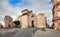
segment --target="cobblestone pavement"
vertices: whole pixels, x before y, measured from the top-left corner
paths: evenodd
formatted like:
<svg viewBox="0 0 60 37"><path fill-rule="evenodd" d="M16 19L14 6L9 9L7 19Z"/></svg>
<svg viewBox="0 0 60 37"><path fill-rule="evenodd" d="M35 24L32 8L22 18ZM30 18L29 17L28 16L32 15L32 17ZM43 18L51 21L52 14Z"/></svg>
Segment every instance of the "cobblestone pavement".
<svg viewBox="0 0 60 37"><path fill-rule="evenodd" d="M0 37L12 37L20 30L18 28L15 28L11 29L0 29Z"/></svg>
<svg viewBox="0 0 60 37"><path fill-rule="evenodd" d="M13 28L11 29L0 29L0 37L60 37L60 30L47 29L45 30L47 31L41 31L41 29L33 28L19 29L21 28Z"/></svg>
<svg viewBox="0 0 60 37"><path fill-rule="evenodd" d="M47 31L41 31L41 29L40 29L36 31L33 37L60 37L60 30L48 29L45 30Z"/></svg>
<svg viewBox="0 0 60 37"><path fill-rule="evenodd" d="M28 28L24 29L18 28L14 28L12 29L0 29L0 37L32 37L33 33L33 30L34 32L36 28Z"/></svg>
<svg viewBox="0 0 60 37"><path fill-rule="evenodd" d="M28 29L23 29L17 32L17 35L16 33L14 37L32 37L33 36L33 32L37 29L35 28L26 28Z"/></svg>

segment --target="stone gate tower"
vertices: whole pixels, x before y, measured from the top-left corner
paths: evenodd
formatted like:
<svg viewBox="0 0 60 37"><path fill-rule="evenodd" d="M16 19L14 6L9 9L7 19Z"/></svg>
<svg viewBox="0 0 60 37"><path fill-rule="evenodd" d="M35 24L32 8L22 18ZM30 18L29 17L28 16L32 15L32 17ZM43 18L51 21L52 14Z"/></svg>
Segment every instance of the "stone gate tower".
<svg viewBox="0 0 60 37"><path fill-rule="evenodd" d="M46 25L46 24L45 20L46 22L45 14L44 13L34 14L32 13L34 12L27 10L29 9L25 9L21 11L22 13L23 14L19 16L16 20L17 22L17 20L21 22L20 23L21 28L27 28L31 27L42 28L44 27L45 29Z"/></svg>
<svg viewBox="0 0 60 37"><path fill-rule="evenodd" d="M60 22L60 0L52 0L53 6L52 13L53 11L53 26L55 30L59 28Z"/></svg>

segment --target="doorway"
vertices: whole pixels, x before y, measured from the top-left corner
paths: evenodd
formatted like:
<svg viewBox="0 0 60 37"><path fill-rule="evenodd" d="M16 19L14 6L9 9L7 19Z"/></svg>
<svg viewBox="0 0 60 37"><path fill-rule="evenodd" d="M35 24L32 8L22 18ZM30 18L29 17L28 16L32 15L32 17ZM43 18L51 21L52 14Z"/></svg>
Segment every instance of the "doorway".
<svg viewBox="0 0 60 37"><path fill-rule="evenodd" d="M33 28L34 26L34 21L31 22L32 26Z"/></svg>
<svg viewBox="0 0 60 37"><path fill-rule="evenodd" d="M60 30L60 24L59 22L58 27Z"/></svg>

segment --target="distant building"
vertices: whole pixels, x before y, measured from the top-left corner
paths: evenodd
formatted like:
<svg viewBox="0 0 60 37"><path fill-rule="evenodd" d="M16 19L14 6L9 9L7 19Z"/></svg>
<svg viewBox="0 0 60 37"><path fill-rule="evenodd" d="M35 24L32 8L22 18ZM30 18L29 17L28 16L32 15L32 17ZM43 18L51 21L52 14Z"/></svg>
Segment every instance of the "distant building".
<svg viewBox="0 0 60 37"><path fill-rule="evenodd" d="M60 26L60 0L52 0L53 4L53 10L52 8L53 16L53 25L54 29L58 29Z"/></svg>
<svg viewBox="0 0 60 37"><path fill-rule="evenodd" d="M7 28L11 27L12 28L14 26L12 17L11 17L7 15L6 15L4 19L5 24L5 28Z"/></svg>
<svg viewBox="0 0 60 37"><path fill-rule="evenodd" d="M15 20L19 20L20 22L20 24L21 28L25 28L32 27L38 27L36 28L46 27L46 22L45 24L46 19L45 18L45 14L44 13L40 13L37 15L32 13L32 11L30 11L27 9L26 9L22 11L22 15L21 15Z"/></svg>

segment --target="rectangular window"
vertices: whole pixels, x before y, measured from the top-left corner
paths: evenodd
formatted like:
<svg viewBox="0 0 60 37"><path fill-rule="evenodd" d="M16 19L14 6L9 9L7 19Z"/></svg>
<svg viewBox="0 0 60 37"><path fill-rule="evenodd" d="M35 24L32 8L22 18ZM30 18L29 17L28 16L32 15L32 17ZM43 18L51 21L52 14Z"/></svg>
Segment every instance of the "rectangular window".
<svg viewBox="0 0 60 37"><path fill-rule="evenodd" d="M60 9L58 12L58 17L60 17Z"/></svg>
<svg viewBox="0 0 60 37"><path fill-rule="evenodd" d="M60 0L57 0L57 2L60 2Z"/></svg>

